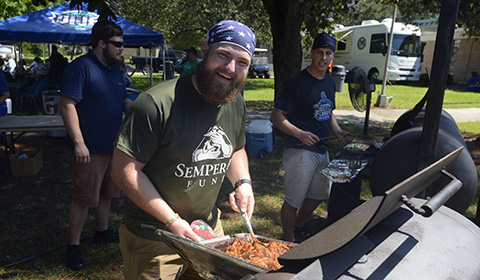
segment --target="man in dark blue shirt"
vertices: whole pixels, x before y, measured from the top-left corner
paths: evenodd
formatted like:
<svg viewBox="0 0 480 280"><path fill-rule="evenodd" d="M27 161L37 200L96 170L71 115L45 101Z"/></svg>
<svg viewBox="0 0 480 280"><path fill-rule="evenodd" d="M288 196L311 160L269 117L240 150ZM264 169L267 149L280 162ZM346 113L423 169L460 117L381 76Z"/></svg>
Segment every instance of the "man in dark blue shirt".
<svg viewBox="0 0 480 280"><path fill-rule="evenodd" d="M79 246L81 233L90 207L94 208L96 222L95 243L118 242L118 233L108 229L108 221L111 198L120 196L120 189L112 182L110 174L114 140L122 123L122 111L127 111L132 102L128 97L118 65L124 48L123 31L115 22L107 20L99 20L93 27L91 41L93 48L89 53L77 59L67 66L62 79L60 108L68 135L67 142L70 172L72 179L73 193L69 216L70 241L67 250L66 266L73 270L79 270L85 267Z"/></svg>
<svg viewBox="0 0 480 280"><path fill-rule="evenodd" d="M8 83L6 77L0 73L0 107L6 99L10 97L10 91L9 93ZM0 59L0 67L4 65L4 63L3 59Z"/></svg>
<svg viewBox="0 0 480 280"><path fill-rule="evenodd" d="M335 37L326 33L320 33L315 39L311 50L312 64L292 78L285 86L275 100L274 108L270 119L275 126L287 135L286 146L283 156L283 165L285 172L284 182L285 188L285 201L281 210L281 218L285 241L297 242L295 235L295 228L301 229L309 215L314 211L321 201L328 199L330 188L330 181L319 171L329 164L328 154L328 144L331 131L343 144L350 141L350 132L342 130L338 124L333 111L335 107L335 82L326 72L334 56L336 43Z"/></svg>

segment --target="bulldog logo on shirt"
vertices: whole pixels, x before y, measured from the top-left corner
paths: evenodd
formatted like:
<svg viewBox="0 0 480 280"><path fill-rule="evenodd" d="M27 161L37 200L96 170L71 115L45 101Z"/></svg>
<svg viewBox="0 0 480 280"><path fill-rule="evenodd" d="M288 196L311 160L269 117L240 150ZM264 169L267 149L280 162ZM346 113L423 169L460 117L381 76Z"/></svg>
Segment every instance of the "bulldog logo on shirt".
<svg viewBox="0 0 480 280"><path fill-rule="evenodd" d="M212 159L219 159L230 158L233 152L233 146L230 141L226 134L221 127L215 125L208 130L201 142L194 152L192 154L192 158L193 162L198 162L203 160Z"/></svg>

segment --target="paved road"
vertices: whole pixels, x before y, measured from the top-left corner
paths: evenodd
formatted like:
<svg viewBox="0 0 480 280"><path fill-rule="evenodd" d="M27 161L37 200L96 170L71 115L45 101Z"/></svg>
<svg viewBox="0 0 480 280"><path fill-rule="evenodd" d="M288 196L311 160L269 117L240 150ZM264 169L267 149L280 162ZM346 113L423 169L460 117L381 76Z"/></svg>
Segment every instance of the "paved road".
<svg viewBox="0 0 480 280"><path fill-rule="evenodd" d="M408 109L373 108L370 112L369 123L394 123ZM461 109L445 109L445 111L451 115L457 123L460 122L471 122L480 121L480 108L463 108ZM339 123L352 123L364 124L365 112L359 112L355 110L334 110L334 113ZM269 119L271 111L260 111L247 111L247 122L258 119Z"/></svg>

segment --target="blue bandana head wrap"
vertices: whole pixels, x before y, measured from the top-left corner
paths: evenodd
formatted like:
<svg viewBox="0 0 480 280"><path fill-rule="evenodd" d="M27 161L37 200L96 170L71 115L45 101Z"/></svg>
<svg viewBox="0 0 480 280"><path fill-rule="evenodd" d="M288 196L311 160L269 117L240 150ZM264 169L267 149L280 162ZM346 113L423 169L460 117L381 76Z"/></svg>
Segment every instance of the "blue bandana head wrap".
<svg viewBox="0 0 480 280"><path fill-rule="evenodd" d="M207 38L207 44L211 45L219 43L224 43L237 45L245 50L252 56L256 45L256 38L254 34L250 28L243 24L239 22L231 20L225 20L220 22L215 25L208 31Z"/></svg>

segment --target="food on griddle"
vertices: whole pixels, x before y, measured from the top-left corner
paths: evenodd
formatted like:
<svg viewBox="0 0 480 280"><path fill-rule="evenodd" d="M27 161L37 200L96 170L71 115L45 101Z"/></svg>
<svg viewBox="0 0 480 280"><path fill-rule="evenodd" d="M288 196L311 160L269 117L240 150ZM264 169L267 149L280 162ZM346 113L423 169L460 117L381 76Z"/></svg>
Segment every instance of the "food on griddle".
<svg viewBox="0 0 480 280"><path fill-rule="evenodd" d="M352 167L351 169L350 166L350 161L348 160L335 160L331 162L330 162L328 166L322 170L322 174L326 176L335 182L337 182L336 180L343 180L351 177L353 173Z"/></svg>
<svg viewBox="0 0 480 280"><path fill-rule="evenodd" d="M343 148L348 151L359 152L363 152L367 150L370 146L366 144L358 143L350 143Z"/></svg>
<svg viewBox="0 0 480 280"><path fill-rule="evenodd" d="M270 270L278 270L283 266L279 264L277 259L278 257L290 249L291 249L291 246L277 242L271 241L265 241L258 240L254 248L251 242L246 241L239 239L235 239L232 244L220 250L225 253L245 260L266 268Z"/></svg>
<svg viewBox="0 0 480 280"><path fill-rule="evenodd" d="M368 160L354 160L338 159L334 159L328 164L329 165L320 171L325 176L331 181L335 183L344 183L349 182L358 175L359 172L368 164Z"/></svg>

